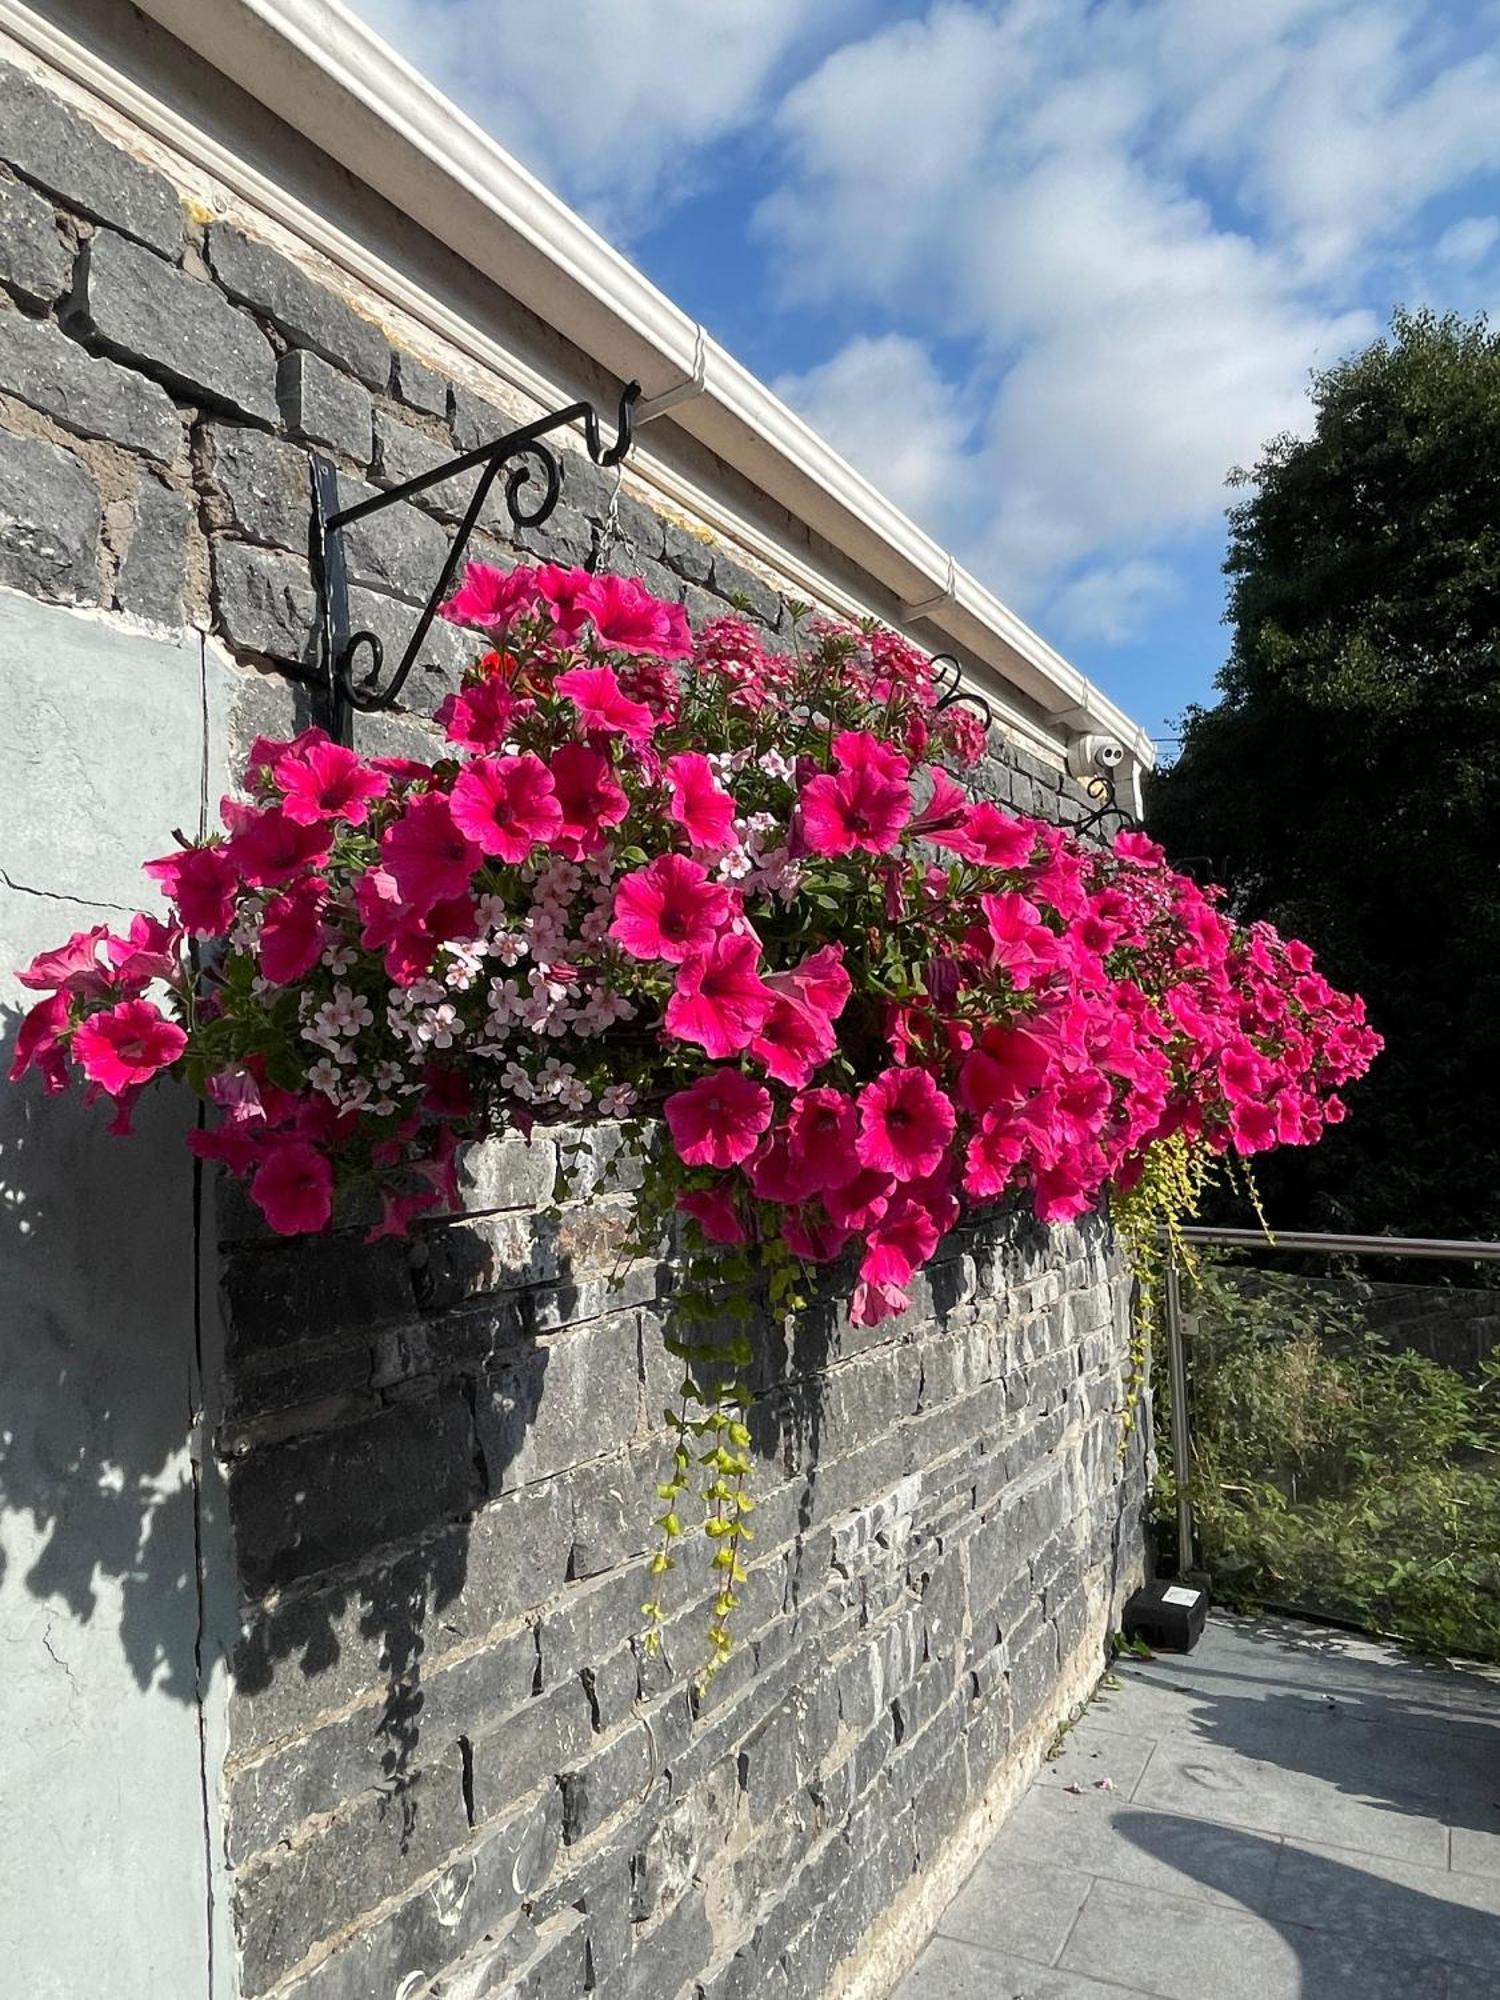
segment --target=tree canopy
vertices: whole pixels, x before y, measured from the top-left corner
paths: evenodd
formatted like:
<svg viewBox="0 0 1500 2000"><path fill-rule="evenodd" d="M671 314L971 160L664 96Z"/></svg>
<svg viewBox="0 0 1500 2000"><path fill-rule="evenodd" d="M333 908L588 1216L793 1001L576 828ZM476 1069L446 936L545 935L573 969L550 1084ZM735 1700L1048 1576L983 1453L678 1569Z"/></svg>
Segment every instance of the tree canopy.
<svg viewBox="0 0 1500 2000"><path fill-rule="evenodd" d="M1262 1174L1268 1213L1283 1224L1436 1235L1500 1235L1500 330L1424 311L1396 313L1389 336L1314 378L1312 434L1272 440L1253 469L1232 476L1245 495L1229 512L1228 615L1233 635L1215 706L1188 710L1178 760L1148 785L1148 824L1177 862L1227 885L1235 914L1266 918L1313 944L1330 979L1363 992L1387 1050L1351 1095L1349 1120L1309 1152L1279 1152Z"/></svg>

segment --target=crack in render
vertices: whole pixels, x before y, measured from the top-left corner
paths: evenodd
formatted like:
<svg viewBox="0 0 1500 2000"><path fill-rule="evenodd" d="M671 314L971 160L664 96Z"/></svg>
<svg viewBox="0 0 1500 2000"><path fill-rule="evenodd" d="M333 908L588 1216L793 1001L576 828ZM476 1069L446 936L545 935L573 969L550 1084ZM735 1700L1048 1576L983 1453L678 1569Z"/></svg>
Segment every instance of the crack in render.
<svg viewBox="0 0 1500 2000"><path fill-rule="evenodd" d="M84 909L113 911L133 916L137 912L133 907L95 898L81 898L58 892L42 889L17 881L4 870L0 868L0 882L11 891L49 901L71 904Z"/></svg>
<svg viewBox="0 0 1500 2000"><path fill-rule="evenodd" d="M45 1650L54 1663L61 1669L75 1695L79 1693L78 1685L70 1665L56 1650L52 1642L52 1622L49 1617L42 1635L42 1643Z"/></svg>

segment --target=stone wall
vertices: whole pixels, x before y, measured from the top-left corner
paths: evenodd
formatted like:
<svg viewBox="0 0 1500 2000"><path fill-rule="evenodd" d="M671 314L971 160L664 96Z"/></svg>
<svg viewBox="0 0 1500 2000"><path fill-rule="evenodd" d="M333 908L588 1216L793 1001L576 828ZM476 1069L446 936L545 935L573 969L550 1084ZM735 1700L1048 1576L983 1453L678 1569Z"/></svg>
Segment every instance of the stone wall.
<svg viewBox="0 0 1500 2000"><path fill-rule="evenodd" d="M209 1470L228 1481L239 1632L228 1639L227 1762L203 1786L218 1893L232 1900L235 1942L212 1990L358 2000L388 1995L814 1996L887 1984L988 1823L1098 1672L1120 1591L1138 1568L1142 1459L1119 1450L1126 1288L1104 1226L1043 1232L1010 1219L952 1238L902 1320L862 1334L831 1306L762 1333L756 1557L731 1665L701 1692L702 1562L687 1561L664 1659L641 1651L642 1549L654 1506L671 1259L635 1263L611 1283L628 1195L604 1186L605 1136L483 1147L470 1162L466 1210L407 1243L364 1247L358 1231L292 1247L244 1234L238 1208L224 1210L222 1359ZM310 719L305 691L285 670L311 658L307 448L332 452L352 494L395 483L536 413L498 383L442 366L309 256L292 256L254 216L205 203L107 118L108 131L24 67L0 66L0 587L200 638L234 753ZM735 608L784 640L790 619L775 575L627 481L611 534L610 481L570 452L559 510L543 529L511 538L492 520L476 554L607 563L682 601L695 621ZM445 486L350 537L355 616L398 650L435 575L465 493ZM1051 818L1081 805L1056 766L994 733L980 782L992 795ZM466 642L440 630L405 716L360 719L362 746L421 748ZM105 726L82 754L109 768L125 753ZM215 1669L200 1622L199 1698Z"/></svg>

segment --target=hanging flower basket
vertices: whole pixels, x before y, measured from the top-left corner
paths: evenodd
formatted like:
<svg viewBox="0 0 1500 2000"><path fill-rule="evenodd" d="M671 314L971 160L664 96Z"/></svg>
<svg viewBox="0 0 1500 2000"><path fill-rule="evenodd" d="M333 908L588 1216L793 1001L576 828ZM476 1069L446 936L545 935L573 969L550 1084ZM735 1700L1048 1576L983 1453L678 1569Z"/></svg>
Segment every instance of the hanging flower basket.
<svg viewBox="0 0 1500 2000"><path fill-rule="evenodd" d="M252 748L244 798L223 801L223 834L145 864L173 912L78 934L20 975L44 996L24 1020L12 1078L38 1068L49 1092L79 1078L125 1131L138 1093L159 1075L183 1076L220 1114L189 1143L242 1178L273 1231L323 1231L355 1190L379 1193L381 1237L454 1200L458 1144L511 1128L660 1114L668 1140L649 1149L640 1200L642 1241L675 1216L685 1242L678 1349L688 1366L673 1462L662 1488L663 1570L696 1486L719 1572L712 1645L724 1651L747 1528L744 1341L702 1347L687 1337L734 1255L754 1254L776 1307L794 1303L805 1268L846 1260L853 1320L869 1326L907 1306L906 1287L968 1208L1024 1196L1044 1222L1077 1218L1166 1158L1196 1161L1315 1141L1380 1046L1358 999L1333 990L1305 946L1235 922L1139 832L1102 849L971 795L954 776L983 756L984 725L941 697L927 658L891 631L805 619L786 657L733 617L691 635L684 613L630 581L557 568L470 568L444 614L493 644L437 714L450 749L434 763L356 755L317 730Z"/></svg>

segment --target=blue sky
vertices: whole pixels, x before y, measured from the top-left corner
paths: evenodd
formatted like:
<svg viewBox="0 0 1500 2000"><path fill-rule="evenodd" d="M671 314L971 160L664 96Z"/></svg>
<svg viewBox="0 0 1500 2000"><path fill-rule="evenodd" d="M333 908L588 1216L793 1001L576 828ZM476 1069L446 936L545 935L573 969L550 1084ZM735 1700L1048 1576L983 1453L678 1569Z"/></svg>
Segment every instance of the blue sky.
<svg viewBox="0 0 1500 2000"><path fill-rule="evenodd" d="M1308 373L1377 335L1397 303L1500 315L1500 0L1253 0L950 0L927 6L839 0L354 0L355 10L633 258L660 285L1152 732L1168 738L1185 703L1207 698L1222 655L1225 475L1275 433L1306 428Z"/></svg>

